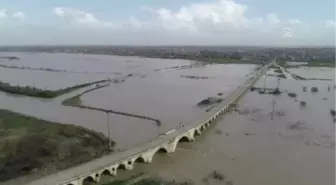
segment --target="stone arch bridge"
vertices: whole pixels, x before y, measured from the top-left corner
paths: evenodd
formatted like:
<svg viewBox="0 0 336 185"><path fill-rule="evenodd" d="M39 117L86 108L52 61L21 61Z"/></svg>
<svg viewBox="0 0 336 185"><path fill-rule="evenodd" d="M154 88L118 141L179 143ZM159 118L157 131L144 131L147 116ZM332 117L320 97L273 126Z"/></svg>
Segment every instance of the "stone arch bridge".
<svg viewBox="0 0 336 185"><path fill-rule="evenodd" d="M265 72L274 62L274 61L266 65L258 71L254 72L254 75L250 78L242 85L237 88L234 92L229 95L226 99L213 109L207 113L207 118L196 123L191 123L176 129L170 131L163 135L161 135L151 141L132 149L120 152L113 153L111 154L75 167L54 174L40 179L30 183L27 185L82 185L84 181L100 182L100 177L104 174L108 174L113 176L117 175L118 169L122 168L128 170L132 170L137 162L151 163L152 160L155 154L159 152L173 153L180 141L186 141L190 142L194 140L197 135L201 135L208 128L212 125L217 118L229 110L231 106L237 102L239 98L245 94L253 85Z"/></svg>

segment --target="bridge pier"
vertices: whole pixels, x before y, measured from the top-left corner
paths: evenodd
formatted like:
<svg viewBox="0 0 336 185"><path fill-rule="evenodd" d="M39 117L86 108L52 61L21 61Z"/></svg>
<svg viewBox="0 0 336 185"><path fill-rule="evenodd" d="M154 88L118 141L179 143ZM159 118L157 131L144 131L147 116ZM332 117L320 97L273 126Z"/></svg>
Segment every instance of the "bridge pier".
<svg viewBox="0 0 336 185"><path fill-rule="evenodd" d="M103 174L112 175L110 176L114 176L118 173L117 172L118 165L112 165L114 166L110 166L104 169L99 172L100 176L100 178Z"/></svg>
<svg viewBox="0 0 336 185"><path fill-rule="evenodd" d="M201 133L201 127L197 127L199 128L194 129L194 138L195 136L196 135L201 135L202 131Z"/></svg>
<svg viewBox="0 0 336 185"><path fill-rule="evenodd" d="M126 169L124 170L132 170L134 166L134 161L132 160L127 160L129 161L125 161L120 164L119 167L122 166Z"/></svg>
<svg viewBox="0 0 336 185"><path fill-rule="evenodd" d="M70 184L77 185L75 184L81 185L85 182L83 181L88 181L92 182L97 183L100 181L100 174L98 173L93 173L89 175L78 179L77 182L73 182L66 184L68 185L72 185Z"/></svg>
<svg viewBox="0 0 336 185"><path fill-rule="evenodd" d="M154 155L152 151L148 151L150 152L147 152L143 154L135 159L134 160L135 163L137 159L138 160L141 159L139 160L145 163L151 163L152 161L153 155Z"/></svg>

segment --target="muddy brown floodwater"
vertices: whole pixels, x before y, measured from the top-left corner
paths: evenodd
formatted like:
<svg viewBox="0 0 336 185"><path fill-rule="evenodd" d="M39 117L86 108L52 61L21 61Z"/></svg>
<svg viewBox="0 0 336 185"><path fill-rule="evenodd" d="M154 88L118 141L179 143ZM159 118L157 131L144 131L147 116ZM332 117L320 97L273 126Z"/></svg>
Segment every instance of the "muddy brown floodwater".
<svg viewBox="0 0 336 185"><path fill-rule="evenodd" d="M86 94L82 96L83 104L91 106L128 112L151 117L161 120L162 124L160 128L162 132L175 128L181 123L188 123L199 120L199 117L204 116L205 110L197 106L198 102L210 96L216 96L223 98L228 95L247 79L245 75L249 73L256 66L252 65L207 65L200 68L195 68L180 70L155 72L151 73L145 78L130 78L127 83L117 84L113 84L106 88L100 89L91 93ZM213 78L210 79L190 79L181 77L181 75L206 76ZM216 95L219 93L223 94L220 96Z"/></svg>
<svg viewBox="0 0 336 185"><path fill-rule="evenodd" d="M164 155L156 155L152 164L136 164L133 171L119 171L115 179L124 178L134 173L143 172L169 180L174 179L180 181L191 180L196 184L275 185L335 185L335 122L329 111L335 107L335 90L328 91L328 86L333 86L336 81L298 80L290 78L280 80L280 90L285 92L278 96L249 92L241 99L236 110L219 119L216 124L202 135L197 137L195 142L179 144L175 153ZM107 77L129 76L123 83L112 84L108 87L85 94L82 98L84 104L92 106L148 116L162 120L160 128L151 121L118 115L110 115L112 139L117 142L117 148L128 148L149 140L177 126L182 122L196 121L204 113L204 109L195 106L200 100L213 96L224 98L247 79L249 73L257 66L251 65L200 65L193 61L183 60L151 59L136 57L125 57L98 55L37 53L0 53L1 56L18 56L20 60L9 61L1 59L0 64L8 66L24 66L34 68L49 68L68 72L51 72L4 68L0 68L0 80L21 85L35 85L42 88L55 89ZM60 102L69 94L52 100L43 100L21 96L14 96L0 92L0 108L7 109L48 120L79 125L107 134L107 117L104 113L72 107L62 106ZM295 68L288 71L309 78L335 78L335 69L323 68ZM276 88L277 78L269 76L266 83L268 88ZM208 175L215 171L223 176L223 180L216 180ZM255 86L263 87L265 79L261 78ZM198 79L185 78L182 76L200 76L205 78ZM297 98L289 97L286 92L297 93ZM314 93L310 92L311 87L318 87L318 92ZM114 179L104 176L103 183ZM307 86L307 91L303 92L303 86ZM302 107L302 101L307 103ZM51 82L57 79L57 83Z"/></svg>
<svg viewBox="0 0 336 185"><path fill-rule="evenodd" d="M158 126L155 122L126 116L111 114L110 118L111 138L117 143L116 147L120 149L129 148L155 138L160 134L177 127L181 122L186 123L196 120L205 113L203 109L196 106L199 101L208 97L221 93L223 98L245 81L249 77L245 76L251 72L257 65L205 65L198 62L186 60L156 59L102 55L71 54L53 53L4 53L0 52L0 56L15 56L21 59L13 60L0 59L0 65L5 66L15 66L19 68L12 68L0 67L0 80L15 85L28 85L51 90L62 88L82 83L109 78L114 79L123 79L118 83L111 83L109 87L90 92L81 97L82 101L86 105L145 116L160 120L162 124ZM63 100L73 95L78 91L50 100L46 100L21 96L14 96L0 92L0 108L6 109L48 120L83 126L107 134L107 117L105 113L60 105ZM188 79L180 76L206 76L210 79ZM37 69L51 69L56 71L46 71Z"/></svg>
<svg viewBox="0 0 336 185"><path fill-rule="evenodd" d="M237 111L232 112L219 119L216 124L203 135L197 137L195 142L179 144L175 153L156 156L152 164L137 164L132 172L121 171L116 178L123 178L132 173L145 172L168 180L175 179L179 181L191 180L197 185L218 184L248 185L315 185L319 184L328 185L335 185L335 125L329 111L335 107L335 91L328 91L328 85L333 85L336 81L301 81L290 79L281 79L280 84L280 91L297 92L297 101L284 93L278 96L262 94L255 92L249 92L242 98L237 107ZM320 88L318 93L302 92L302 84L309 88L313 86ZM224 176L224 180L216 180L208 176L215 170ZM272 88L276 87L277 78L268 77L267 86ZM256 85L262 87L265 79L261 78ZM301 99L307 102L305 107L300 106ZM111 179L104 177L106 181ZM275 102L273 110L273 101Z"/></svg>

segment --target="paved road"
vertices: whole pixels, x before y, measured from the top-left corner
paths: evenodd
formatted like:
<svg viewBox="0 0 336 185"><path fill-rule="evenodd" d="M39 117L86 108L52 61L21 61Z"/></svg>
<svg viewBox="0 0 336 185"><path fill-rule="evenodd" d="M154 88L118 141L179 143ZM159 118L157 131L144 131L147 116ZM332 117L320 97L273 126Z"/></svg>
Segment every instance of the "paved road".
<svg viewBox="0 0 336 185"><path fill-rule="evenodd" d="M74 178L74 177L86 174L90 174L98 169L100 169L109 164L115 164L119 162L127 159L134 155L142 153L157 146L167 142L184 133L189 131L191 129L196 127L205 122L215 114L222 108L230 104L245 93L264 73L268 67L274 63L274 61L265 66L254 74L254 77L247 80L244 84L240 86L233 92L228 96L217 106L213 108L213 109L206 113L203 120L199 120L198 122L189 123L184 127L180 128L173 132L163 137L158 137L153 139L153 140L128 150L107 155L78 166L56 173L29 183L28 185L56 185L62 182L65 182ZM22 184L17 182L15 183L5 183L4 185L18 185Z"/></svg>

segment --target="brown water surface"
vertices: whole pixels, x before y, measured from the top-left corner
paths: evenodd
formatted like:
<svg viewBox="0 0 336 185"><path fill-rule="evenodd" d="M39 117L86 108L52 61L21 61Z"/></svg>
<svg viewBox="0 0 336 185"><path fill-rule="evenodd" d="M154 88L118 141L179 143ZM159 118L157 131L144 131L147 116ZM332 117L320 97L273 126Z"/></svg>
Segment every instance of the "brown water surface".
<svg viewBox="0 0 336 185"><path fill-rule="evenodd" d="M291 79L281 79L280 84L280 91L296 92L298 94L297 101L284 93L278 96L260 94L256 92L249 92L242 98L237 107L238 111L231 112L218 120L216 124L203 135L197 137L195 142L179 144L175 153L164 155L156 155L152 164L136 164L135 170L130 173L144 172L170 180L174 179L178 181L190 180L197 184L229 184L229 180L235 185L314 185L318 184L331 185L335 184L335 125L329 111L335 107L335 91L328 92L327 87L335 81L299 81ZM302 92L302 85L309 87L315 86L319 88L319 93ZM212 179L209 175L215 170L224 176L224 181ZM276 87L277 79L268 76L267 87ZM262 87L265 79L261 78L256 85ZM299 105L302 99L307 102L306 108ZM125 177L129 173L121 172L120 177Z"/></svg>

